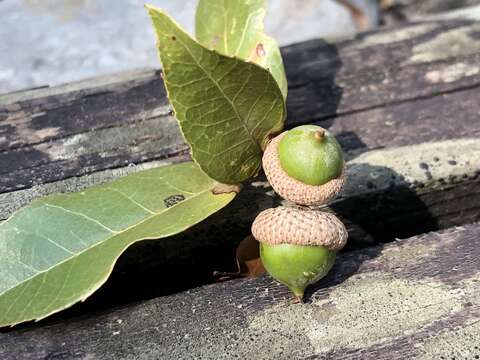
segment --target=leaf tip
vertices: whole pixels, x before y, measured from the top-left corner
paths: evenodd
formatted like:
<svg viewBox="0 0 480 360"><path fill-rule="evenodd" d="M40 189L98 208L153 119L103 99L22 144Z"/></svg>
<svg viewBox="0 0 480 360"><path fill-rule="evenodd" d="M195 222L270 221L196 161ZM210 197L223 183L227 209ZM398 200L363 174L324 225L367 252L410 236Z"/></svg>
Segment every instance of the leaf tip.
<svg viewBox="0 0 480 360"><path fill-rule="evenodd" d="M156 8L152 5L147 3L144 3L144 7L148 10L151 10Z"/></svg>
<svg viewBox="0 0 480 360"><path fill-rule="evenodd" d="M153 15L157 15L159 14L164 15L165 13L163 10L153 5L146 3L144 3L144 6L147 10L151 18Z"/></svg>

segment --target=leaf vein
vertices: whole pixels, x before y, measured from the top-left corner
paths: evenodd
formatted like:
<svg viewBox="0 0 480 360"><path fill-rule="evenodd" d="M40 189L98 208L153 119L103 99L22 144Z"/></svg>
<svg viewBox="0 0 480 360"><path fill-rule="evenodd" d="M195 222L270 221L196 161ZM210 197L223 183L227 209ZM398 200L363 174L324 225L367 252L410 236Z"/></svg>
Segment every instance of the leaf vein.
<svg viewBox="0 0 480 360"><path fill-rule="evenodd" d="M144 206L136 201L132 198L123 192L115 188L108 187L102 188L119 194L130 201L131 202L135 205L139 207L145 211L151 214L156 214L156 212L154 212Z"/></svg>
<svg viewBox="0 0 480 360"><path fill-rule="evenodd" d="M44 205L48 207L56 208L60 210L64 211L76 216L84 218L90 221L95 223L111 233L119 233L119 231L114 230L108 227L97 220L90 217L85 214L71 210L65 208L61 206L45 203Z"/></svg>
<svg viewBox="0 0 480 360"><path fill-rule="evenodd" d="M227 148L226 148L220 152L214 153L216 154L210 154L214 157L217 157L222 155L234 149L235 148L240 146L249 141L246 139L233 145Z"/></svg>
<svg viewBox="0 0 480 360"><path fill-rule="evenodd" d="M74 254L72 251L66 248L58 243L54 240L47 236L41 234L37 232L28 231L23 229L17 228L16 227L17 231L22 232L26 234L29 234L37 236L46 240L54 245L59 248L70 254Z"/></svg>
<svg viewBox="0 0 480 360"><path fill-rule="evenodd" d="M31 281L39 276L45 276L51 270L55 268L71 261L70 267L70 271L77 260L81 255L102 245L120 235L118 234L112 234L103 241L99 242L96 242L89 247L78 252L75 257L68 257L48 268L32 275L13 286L0 293L0 300L3 295L13 290L22 286L22 288L15 298L15 299L3 315L4 321L7 321L8 315L15 304L22 296L31 283ZM165 212L169 211L188 201L192 201L196 198L212 190L209 188L197 193L186 200L172 206L172 207L163 210L157 214L148 216L141 221L125 229L122 233L141 226L146 222L160 215ZM133 243L141 240L150 239L169 236L176 232L166 232L165 229L170 229L170 225L162 229L160 234L154 233L144 235L125 245L119 253L123 252L125 248ZM56 300L54 300L49 306L51 307ZM91 288L89 288L89 292L93 292ZM64 280L63 287L64 287L66 283ZM180 217L180 220L183 216L183 213ZM56 298L59 298L58 292ZM215 205L211 204L212 208Z"/></svg>
<svg viewBox="0 0 480 360"><path fill-rule="evenodd" d="M53 299L50 303L51 304L46 305L43 311L43 313L45 313L47 309L51 308L55 303L58 299L66 284L71 275L72 270L77 261L78 257L74 257L71 262L70 265L69 269L65 277L60 288Z"/></svg>
<svg viewBox="0 0 480 360"><path fill-rule="evenodd" d="M239 119L243 126L252 143L257 147L258 151L261 151L259 144L256 141L253 136L250 132L247 125L245 123L245 119L243 119L234 103L232 101L224 92L222 88L211 75L198 61L189 48L183 41L179 40L179 42L184 48L196 63L199 68L205 73L216 86L225 99L227 100ZM238 62L238 61L235 57L235 61Z"/></svg>

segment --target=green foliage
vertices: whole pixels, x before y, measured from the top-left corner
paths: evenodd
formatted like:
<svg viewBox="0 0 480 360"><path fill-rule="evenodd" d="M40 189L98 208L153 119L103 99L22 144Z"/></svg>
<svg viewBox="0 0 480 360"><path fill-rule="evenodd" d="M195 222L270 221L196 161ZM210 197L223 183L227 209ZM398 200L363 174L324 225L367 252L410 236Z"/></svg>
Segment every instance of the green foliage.
<svg viewBox="0 0 480 360"><path fill-rule="evenodd" d="M149 11L158 40L158 49L163 68L165 85L167 89L169 98L187 142L191 145L193 158L210 177L223 183L232 184L241 182L255 175L260 169L263 149L270 134L278 132L282 129L286 114L284 98L275 80L269 72L258 65L220 54L201 45L184 32L168 15L156 8L148 6Z"/></svg>
<svg viewBox="0 0 480 360"><path fill-rule="evenodd" d="M178 233L199 222L228 204L235 197L234 193L215 195L211 191L217 184L202 172L195 163L190 162L153 169L133 174L112 182L79 193L59 195L43 198L20 210L0 226L0 327L34 319L40 319L85 299L103 284L110 274L117 259L128 246L141 239L158 239Z"/></svg>
<svg viewBox="0 0 480 360"><path fill-rule="evenodd" d="M216 50L222 54L237 57L246 61L256 63L270 71L277 82L285 99L287 95L287 82L280 50L275 39L264 34L265 0L199 0L196 16L196 37L199 42L208 48Z"/></svg>
<svg viewBox="0 0 480 360"><path fill-rule="evenodd" d="M132 244L140 240L164 238L183 231L227 205L235 196L225 184L236 184L255 175L260 168L263 149L270 135L282 129L285 116L286 79L279 50L274 40L263 34L263 18L265 13L263 1L232 1L220 1L222 8L215 6L215 1L200 1L197 18L202 18L202 13L222 17L223 21L213 21L209 24L199 21L197 32L202 45L191 38L172 20L160 10L147 6L156 32L167 92L185 138L192 148L192 155L197 164L191 162L163 167L133 174L112 182L77 193L52 196L41 199L20 210L0 226L0 327L43 318L85 299L98 289L108 278L118 257ZM212 44L219 31L223 34L219 39L224 48ZM213 190L223 189L220 194Z"/></svg>

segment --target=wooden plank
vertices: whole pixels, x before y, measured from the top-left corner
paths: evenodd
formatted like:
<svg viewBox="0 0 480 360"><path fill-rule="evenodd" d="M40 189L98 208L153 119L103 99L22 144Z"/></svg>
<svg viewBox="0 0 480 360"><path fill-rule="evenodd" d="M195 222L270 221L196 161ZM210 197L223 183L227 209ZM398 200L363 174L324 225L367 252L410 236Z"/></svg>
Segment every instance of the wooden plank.
<svg viewBox="0 0 480 360"><path fill-rule="evenodd" d="M465 60L473 61L477 55L469 55L415 65L386 66L388 58L382 56L385 46L390 46L390 56L402 52L413 44L420 45L444 32L470 29L469 24L437 23L403 28L387 33L361 35L359 40L340 43L334 46L313 41L284 49L289 76L292 84L289 106L292 112L312 110L309 120L324 117L319 123L330 128L348 153L350 185L343 196L332 208L348 223L352 248L432 230L479 220L478 152L473 151L479 144L465 139L478 138L479 131L476 76L471 66L465 67ZM57 192L77 191L139 170L186 159L185 145L169 112L158 72L147 71L2 96L4 114L9 120L0 122L11 139L9 149L0 152L0 220L36 198ZM105 303L116 302L118 290L125 286L131 290L133 299L179 290L174 280L161 290L150 291L149 284L137 280L143 275L177 269L182 274L179 288L212 281L212 271L233 269L235 245L248 233L251 222L260 209L276 205L282 200L271 196L271 190L263 178L251 182L229 208L184 234L158 243L148 242L132 248L122 259L104 295ZM335 104L335 97L326 97L322 103L322 92L329 94L335 81L343 81L342 112L335 115L335 109L323 115L316 104ZM364 53L373 52L378 58L374 63L384 68L365 70L366 65L356 61ZM336 59L345 63L335 80L332 63ZM390 74L387 83L369 75L372 71ZM455 143L417 144L452 138L460 139ZM376 97L391 96L389 104L380 105ZM364 84L377 84L378 91L362 90ZM423 91L424 96L414 101L405 100L405 96L416 96ZM397 147L401 148L377 152L372 149ZM298 83L301 72L305 74L305 84ZM385 42L391 38L399 40L389 45ZM423 81L417 79L429 79L430 87ZM122 296L120 302L130 298Z"/></svg>
<svg viewBox="0 0 480 360"><path fill-rule="evenodd" d="M478 56L474 39L465 54L442 52L440 59L435 57L437 47L474 33L475 26L467 22L437 22L404 27L390 32L361 35L357 40L332 45L314 41L284 49L291 88L289 99L290 119L286 125L316 122L330 128L339 139L347 152L350 182L342 197L331 206L348 224L352 247L360 247L436 229L480 220L480 173L479 116L476 98L480 76L476 69ZM0 219L4 219L21 206L36 198L57 192L75 191L113 179L131 172L187 159L186 147L169 112L158 72L149 71L51 88L18 93L0 97L0 170ZM77 311L81 312L171 293L212 281L213 270L233 270L235 245L248 233L251 222L259 210L279 204L281 200L273 195L264 178L253 180L230 206L201 224L178 236L157 242L143 242L131 248L120 260L110 281ZM415 62L401 62L408 56L418 56ZM162 286L152 286L152 278L161 279ZM442 33L450 34L448 40L442 40ZM377 68L368 66L370 60Z"/></svg>
<svg viewBox="0 0 480 360"><path fill-rule="evenodd" d="M318 121L325 126L345 120L341 130L332 129L340 138L348 151L368 143L374 138L378 146L402 145L391 141L378 144L379 137L365 134L366 125L353 119L360 114L369 119L371 128L385 129L390 125L389 113L414 100L434 98L456 114L458 110L457 98L473 98L480 83L480 71L478 67L480 43L473 35L480 30L477 23L454 20L411 25L394 30L359 35L356 39L334 44L314 41L283 48L290 85L288 126ZM149 71L104 79L87 81L58 88L51 88L0 96L0 193L26 189L38 184L49 183L126 165L174 157L188 150L170 114L159 72ZM419 104L409 120L412 127L421 126L426 117L431 120L439 115L432 109L421 118L423 105ZM455 117L450 116L438 124L437 135L441 132L443 137L423 136L429 140L438 140L444 137L452 122L459 123ZM460 120L460 124L475 133L480 125L475 114ZM451 43L467 41L468 46L452 47ZM361 138L352 143L352 135L363 132ZM411 143L415 143L418 132L410 132ZM381 116L376 117L376 109L385 109ZM392 121L400 121L398 112ZM457 94L443 99L440 95Z"/></svg>
<svg viewBox="0 0 480 360"><path fill-rule="evenodd" d="M452 18L456 17L465 18L469 18L476 13L475 9L480 9L480 1L476 0L464 0L460 1L456 0L425 0L421 1L411 0L385 0L380 3L383 8L382 14L387 23L402 21L409 21L409 22L421 19L440 18Z"/></svg>
<svg viewBox="0 0 480 360"><path fill-rule="evenodd" d="M29 328L19 329L0 334L0 358L5 359L85 358L124 359L171 358L180 359L220 359L224 358L285 359L298 358L321 359L356 359L360 358L407 359L475 358L479 356L480 320L480 225L476 224L414 237L409 239L340 255L331 273L311 290L306 304L293 304L287 289L267 276L256 279L229 281L199 288L175 295L157 298L124 308L76 317L46 321Z"/></svg>
<svg viewBox="0 0 480 360"><path fill-rule="evenodd" d="M348 182L341 196L330 206L347 225L349 233L349 249L363 247L436 229L480 221L480 139L459 139L368 151L349 160L347 167ZM235 271L235 250L238 243L250 233L250 226L257 213L263 209L279 205L283 201L274 194L265 179L259 178L246 185L244 189L229 206L198 225L179 235L159 241L144 241L130 248L120 259L109 282L87 302L86 306L90 310L167 294L214 281L213 271ZM42 188L34 189L36 193L14 192L0 195L0 205L5 208L19 202L27 202L32 196L53 191L59 184L47 184ZM67 181L62 184L64 191L87 187L94 183L124 174L107 172L96 178L84 177L71 183ZM162 279L162 286L151 286L151 278ZM148 163L148 166L159 166L163 163ZM164 274L176 274L171 277ZM128 168L131 172L137 169Z"/></svg>
<svg viewBox="0 0 480 360"><path fill-rule="evenodd" d="M103 169L141 163L145 161L167 158L180 154L185 154L188 148L183 142L174 119L161 117L143 121L139 126L126 123L123 127L98 130L93 134L80 134L67 138L0 153L0 162L2 166L0 182L0 193L28 188L35 184L56 181L75 176L79 176ZM318 123L330 128L347 152L355 152L382 147L414 144L427 141L448 139L454 137L477 137L480 133L480 124L477 106L477 88L473 88L406 103L402 103L349 114ZM438 122L440 114L442 120Z"/></svg>
<svg viewBox="0 0 480 360"><path fill-rule="evenodd" d="M379 202L371 211L377 208L379 212L389 210L390 216L405 198L407 192L412 194L407 199L420 198L415 202L426 211L432 211L435 204L435 198L440 192L449 191L455 192L463 187L471 188L471 198L465 199L460 189L454 201L458 204L458 214L475 208L478 204L474 195L477 193L475 185L480 172L480 141L474 137L447 141L435 142L369 151L361 154L351 154L350 159L347 163L347 175L349 180L343 194L335 204L342 202L345 206L335 205L345 209L345 219L351 218L360 207L360 198L364 197L373 204ZM166 164L166 162L153 162L134 167L128 167L80 178L76 178L58 183L41 185L29 190L0 194L0 214L7 216L36 197L43 196L56 191L67 191L78 190L136 171ZM261 177L252 181L238 197L238 201L234 202L231 207L235 209L228 220L247 226L260 209L278 204L282 200L271 193L268 183ZM432 224L442 220L442 212L436 212ZM360 244L366 240L365 235L351 238ZM243 214L240 219L235 219L237 211ZM251 206L252 201L259 203L257 208ZM460 223L455 221L444 225L455 225ZM431 200L427 200L428 194L434 194ZM388 237L397 236L393 230ZM375 222L377 216L372 216ZM398 138L402 139L402 132ZM426 227L424 231L432 228Z"/></svg>

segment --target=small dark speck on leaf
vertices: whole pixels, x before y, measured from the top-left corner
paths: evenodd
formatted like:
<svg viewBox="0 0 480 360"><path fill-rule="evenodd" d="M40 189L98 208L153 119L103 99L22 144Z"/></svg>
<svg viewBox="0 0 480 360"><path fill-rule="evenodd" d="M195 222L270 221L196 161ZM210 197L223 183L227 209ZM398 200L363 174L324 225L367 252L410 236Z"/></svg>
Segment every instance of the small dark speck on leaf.
<svg viewBox="0 0 480 360"><path fill-rule="evenodd" d="M453 165L457 165L457 162L454 160L448 160L448 164Z"/></svg>
<svg viewBox="0 0 480 360"><path fill-rule="evenodd" d="M171 38L174 42L176 40L176 36L173 35Z"/></svg>
<svg viewBox="0 0 480 360"><path fill-rule="evenodd" d="M186 200L185 199L184 195L180 194L174 194L176 195L172 195L164 199L164 203L167 208L171 207L184 200Z"/></svg>
<svg viewBox="0 0 480 360"><path fill-rule="evenodd" d="M434 157L433 159L436 163L437 162L440 160L438 157Z"/></svg>
<svg viewBox="0 0 480 360"><path fill-rule="evenodd" d="M257 44L256 48L256 52L259 57L262 57L266 55L266 53L264 47L262 43L258 43L260 44Z"/></svg>

